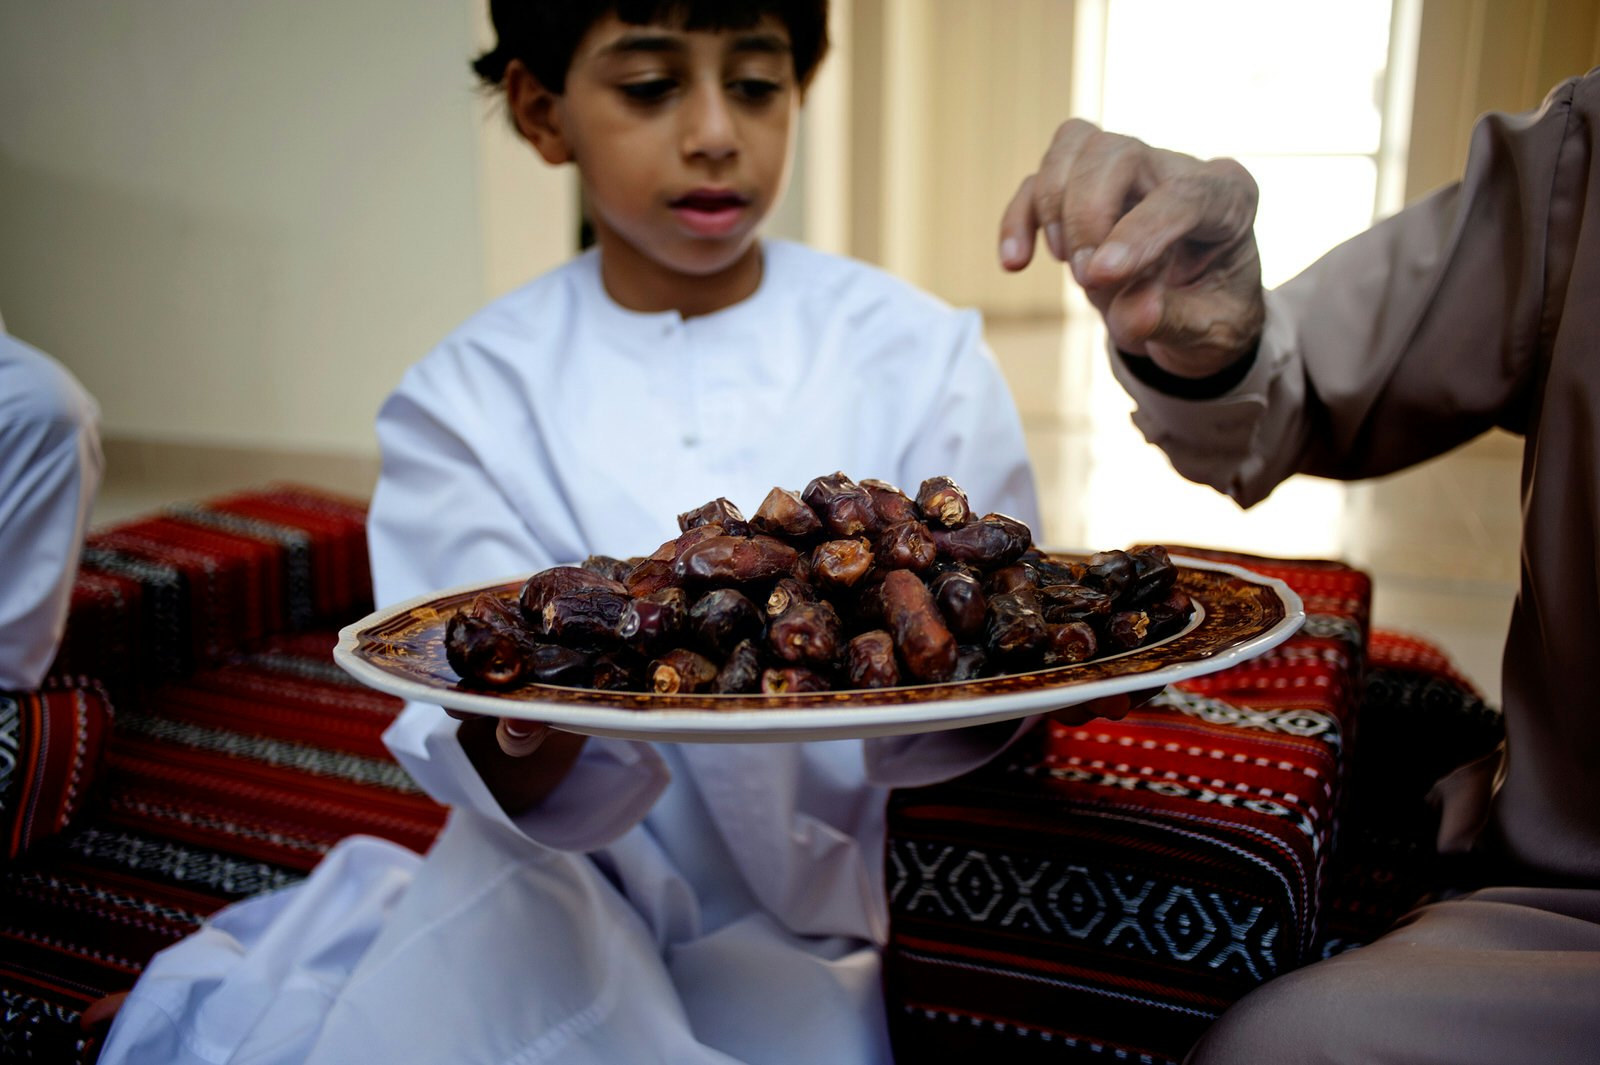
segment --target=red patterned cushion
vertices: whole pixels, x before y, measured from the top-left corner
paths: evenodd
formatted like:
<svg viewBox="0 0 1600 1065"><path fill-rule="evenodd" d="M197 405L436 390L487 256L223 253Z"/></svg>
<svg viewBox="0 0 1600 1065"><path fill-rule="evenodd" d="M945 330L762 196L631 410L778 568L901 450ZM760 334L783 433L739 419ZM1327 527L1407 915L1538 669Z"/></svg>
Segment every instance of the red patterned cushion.
<svg viewBox="0 0 1600 1065"><path fill-rule="evenodd" d="M0 693L0 844L5 860L15 859L36 845L65 831L88 802L102 763L102 755L114 712L103 689L87 680L79 686L13 694Z"/></svg>
<svg viewBox="0 0 1600 1065"><path fill-rule="evenodd" d="M61 835L0 870L0 1060L7 1060L7 1048L26 1044L33 1060L89 1065L97 1053L99 1035L90 1021L108 998L129 989L152 955L197 928L206 916L231 901L297 882L341 837L361 831L425 851L444 820L444 811L423 794L384 750L380 735L402 703L359 684L330 660L335 633L321 630L270 639L262 649L220 668L151 689L118 714L94 803Z"/></svg>
<svg viewBox="0 0 1600 1065"><path fill-rule="evenodd" d="M886 868L892 914L885 983L896 1054L903 1060L944 1060L957 1053L997 1060L1178 1060L1221 1009L1256 984L1302 963L1314 950L1363 667L1370 585L1364 573L1335 563L1281 561L1205 552L1287 581L1306 601L1308 624L1283 646L1249 663L1175 687L1121 721L1053 728L1036 747L954 782L893 794Z"/></svg>

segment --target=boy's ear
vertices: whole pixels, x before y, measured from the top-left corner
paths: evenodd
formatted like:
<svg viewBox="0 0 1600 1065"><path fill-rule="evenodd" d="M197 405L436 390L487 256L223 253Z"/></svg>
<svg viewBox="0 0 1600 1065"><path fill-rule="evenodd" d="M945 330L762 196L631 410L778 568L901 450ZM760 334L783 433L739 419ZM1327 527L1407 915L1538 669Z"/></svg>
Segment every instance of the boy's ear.
<svg viewBox="0 0 1600 1065"><path fill-rule="evenodd" d="M513 59L508 65L506 72L506 98L512 119L521 136L533 146L547 163L556 165L572 161L573 153L563 130L558 109L559 96L549 90L518 60Z"/></svg>

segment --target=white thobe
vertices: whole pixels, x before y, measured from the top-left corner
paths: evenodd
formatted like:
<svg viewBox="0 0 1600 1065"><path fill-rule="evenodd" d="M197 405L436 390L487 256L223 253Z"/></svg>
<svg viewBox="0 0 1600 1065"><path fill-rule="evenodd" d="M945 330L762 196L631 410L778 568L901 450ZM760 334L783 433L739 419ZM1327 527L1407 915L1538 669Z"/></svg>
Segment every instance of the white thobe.
<svg viewBox="0 0 1600 1065"><path fill-rule="evenodd" d="M48 671L63 632L85 532L103 468L98 431L99 410L93 399L66 369L46 355L0 330L0 691L35 689Z"/></svg>
<svg viewBox="0 0 1600 1065"><path fill-rule="evenodd" d="M456 724L436 707L409 705L385 740L426 791L455 809L440 840L422 863L372 840L342 845L302 887L226 911L203 932L157 958L117 1019L107 1061L522 1062L888 1062L878 958L887 923L881 868L886 785L923 783L975 767L1020 731L1016 725L870 742L668 745L591 738L571 775L540 806L512 819L495 803L455 738ZM592 554L643 555L677 534L676 515L723 495L750 513L774 485L795 489L836 470L916 488L929 475L954 476L980 511L1005 511L1038 528L1035 498L1018 418L974 313L956 311L870 267L779 242L766 244L762 285L747 301L703 318L628 312L606 297L593 252L490 305L409 372L378 418L385 463L368 524L378 600L385 603L468 582L514 576ZM321 939L282 935L313 912Z"/></svg>

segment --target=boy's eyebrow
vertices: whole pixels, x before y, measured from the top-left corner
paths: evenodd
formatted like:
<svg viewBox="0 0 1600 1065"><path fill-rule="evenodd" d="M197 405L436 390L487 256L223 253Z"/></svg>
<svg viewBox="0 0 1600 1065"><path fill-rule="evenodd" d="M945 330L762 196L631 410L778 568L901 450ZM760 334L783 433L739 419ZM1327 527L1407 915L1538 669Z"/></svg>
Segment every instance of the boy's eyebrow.
<svg viewBox="0 0 1600 1065"><path fill-rule="evenodd" d="M598 53L602 57L606 56L633 53L654 53L677 52L685 50L687 44L676 36L641 33L628 33L603 46Z"/></svg>
<svg viewBox="0 0 1600 1065"><path fill-rule="evenodd" d="M739 36L733 43L731 51L759 52L784 55L789 54L792 50L789 40L783 34L769 33L753 33Z"/></svg>
<svg viewBox="0 0 1600 1065"><path fill-rule="evenodd" d="M685 51L688 45L681 37L666 34L628 33L599 49L598 55L602 57L635 53L672 53ZM730 51L739 52L754 52L787 55L792 50L788 40L783 34L769 33L752 33L738 36L733 42Z"/></svg>

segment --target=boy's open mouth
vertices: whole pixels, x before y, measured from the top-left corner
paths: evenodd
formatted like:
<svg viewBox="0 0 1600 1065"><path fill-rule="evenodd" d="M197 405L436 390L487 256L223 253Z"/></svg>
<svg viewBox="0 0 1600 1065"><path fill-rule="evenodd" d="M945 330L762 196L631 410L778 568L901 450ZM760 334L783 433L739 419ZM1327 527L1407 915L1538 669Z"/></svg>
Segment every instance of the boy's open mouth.
<svg viewBox="0 0 1600 1065"><path fill-rule="evenodd" d="M749 202L748 198L731 190L697 189L673 200L669 205L683 224L697 234L711 236L723 235L736 226Z"/></svg>

